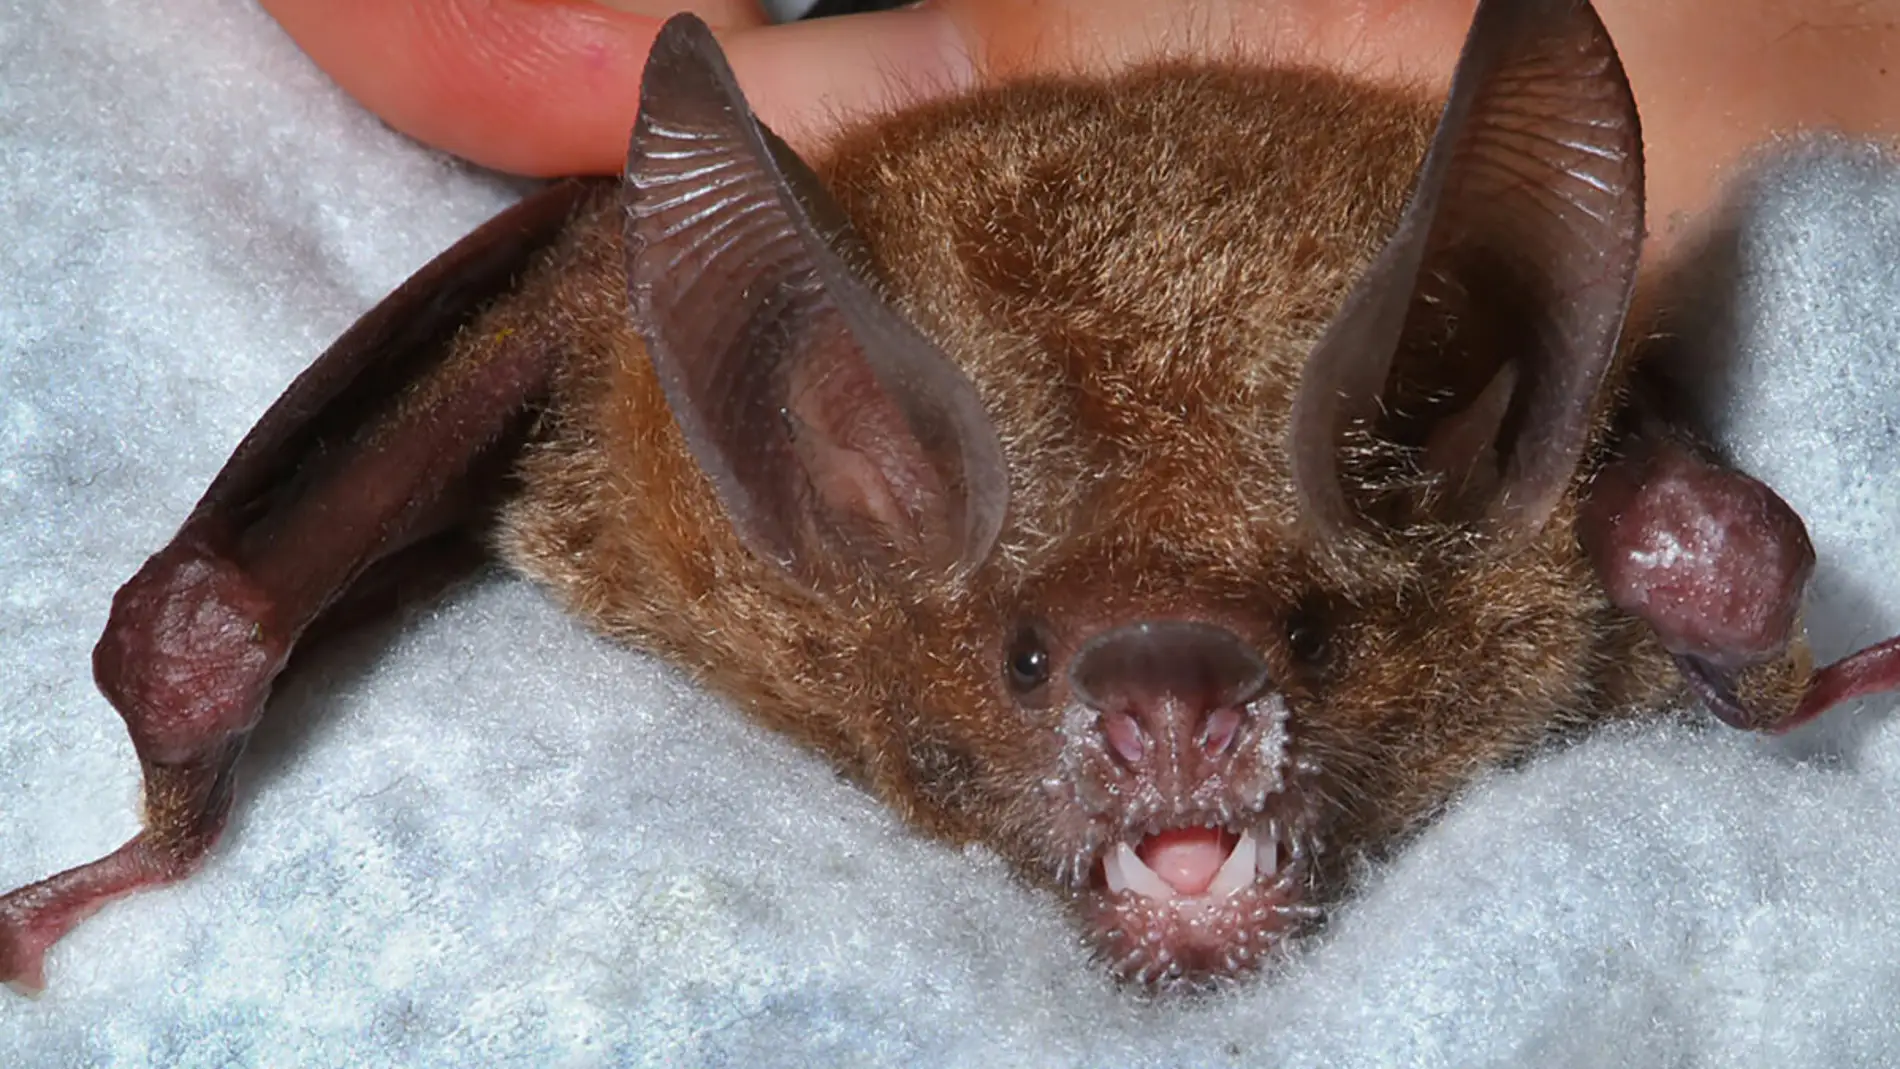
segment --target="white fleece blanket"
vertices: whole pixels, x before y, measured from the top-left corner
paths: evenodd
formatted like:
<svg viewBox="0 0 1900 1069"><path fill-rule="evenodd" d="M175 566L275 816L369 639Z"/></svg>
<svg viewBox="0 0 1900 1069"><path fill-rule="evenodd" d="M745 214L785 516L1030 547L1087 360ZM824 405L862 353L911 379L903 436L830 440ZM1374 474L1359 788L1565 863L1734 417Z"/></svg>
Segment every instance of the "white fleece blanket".
<svg viewBox="0 0 1900 1069"><path fill-rule="evenodd" d="M753 727L651 659L598 642L522 582L492 574L434 607L348 643L281 696L242 769L242 800L225 842L199 878L110 907L55 950L41 1000L0 993L0 1067L408 1066L1878 1066L1900 1064L1900 729L1882 708L1842 713L1790 743L1664 727L1611 734L1481 785L1281 974L1214 999L1146 1001L1116 989L1088 964L1056 902L1016 886L997 860L920 841L813 758ZM391 134L329 84L258 10L227 0L0 0L0 887L10 887L108 851L135 830L136 769L117 716L91 688L88 656L114 588L167 538L245 429L308 359L404 276L520 192ZM1725 441L1808 515L1822 555L1814 629L1827 656L1900 629L1900 429L1900 170L1870 152L1838 146L1776 171L1741 212L1738 236L1714 247L1695 337L1728 359L1698 371Z"/></svg>

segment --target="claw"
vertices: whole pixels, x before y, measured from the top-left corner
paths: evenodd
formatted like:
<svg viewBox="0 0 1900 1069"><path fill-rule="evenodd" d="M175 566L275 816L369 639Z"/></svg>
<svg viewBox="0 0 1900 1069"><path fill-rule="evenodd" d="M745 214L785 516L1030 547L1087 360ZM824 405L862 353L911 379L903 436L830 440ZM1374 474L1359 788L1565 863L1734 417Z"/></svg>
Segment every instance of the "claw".
<svg viewBox="0 0 1900 1069"><path fill-rule="evenodd" d="M45 991L44 961L45 947L29 948L24 941L24 932L16 929L16 924L9 915L5 900L0 900L0 983L27 998L37 998Z"/></svg>

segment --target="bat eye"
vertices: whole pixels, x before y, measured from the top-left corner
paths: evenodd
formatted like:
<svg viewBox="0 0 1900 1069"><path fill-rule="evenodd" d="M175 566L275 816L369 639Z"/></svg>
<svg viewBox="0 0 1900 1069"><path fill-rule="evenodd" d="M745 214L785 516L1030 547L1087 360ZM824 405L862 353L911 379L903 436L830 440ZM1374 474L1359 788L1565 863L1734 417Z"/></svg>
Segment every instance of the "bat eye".
<svg viewBox="0 0 1900 1069"><path fill-rule="evenodd" d="M1298 605L1288 617L1286 623L1286 638L1294 658L1302 664L1317 665L1329 659L1332 651L1328 623L1324 609L1316 600L1309 598Z"/></svg>
<svg viewBox="0 0 1900 1069"><path fill-rule="evenodd" d="M1017 632L1006 653L1005 668L1006 676L1011 689L1019 695L1025 695L1046 684L1051 672L1051 657L1039 630L1032 626L1022 626Z"/></svg>

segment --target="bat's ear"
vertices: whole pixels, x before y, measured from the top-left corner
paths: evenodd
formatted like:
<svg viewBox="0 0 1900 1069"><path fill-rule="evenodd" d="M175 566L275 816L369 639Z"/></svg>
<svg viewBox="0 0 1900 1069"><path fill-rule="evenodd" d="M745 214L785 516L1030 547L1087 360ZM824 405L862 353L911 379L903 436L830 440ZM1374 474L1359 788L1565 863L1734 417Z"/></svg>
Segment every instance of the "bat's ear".
<svg viewBox="0 0 1900 1069"><path fill-rule="evenodd" d="M1422 498L1433 519L1480 522L1508 546L1539 532L1569 484L1604 401L1600 391L1615 359L1644 234L1641 138L1635 105L1612 42L1586 0L1483 0L1478 7L1445 108L1397 231L1347 298L1303 370L1290 428L1294 476L1303 509L1321 540L1339 538L1367 521L1346 461L1356 453L1354 436L1367 434L1415 449L1434 485Z"/></svg>
<svg viewBox="0 0 1900 1069"><path fill-rule="evenodd" d="M685 439L746 546L808 584L828 582L861 569L969 569L986 558L1002 522L1009 489L999 441L972 385L938 348L885 301L866 272L860 241L810 169L752 115L712 34L698 18L680 14L664 24L647 62L625 178L628 282L632 313Z"/></svg>

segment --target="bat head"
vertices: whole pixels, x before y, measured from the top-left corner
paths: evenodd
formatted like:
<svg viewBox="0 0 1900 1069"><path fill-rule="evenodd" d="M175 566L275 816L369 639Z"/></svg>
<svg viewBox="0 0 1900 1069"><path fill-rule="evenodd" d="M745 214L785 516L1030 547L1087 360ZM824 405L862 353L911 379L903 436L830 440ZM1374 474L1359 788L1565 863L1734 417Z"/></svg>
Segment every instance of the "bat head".
<svg viewBox="0 0 1900 1069"><path fill-rule="evenodd" d="M1182 984L1247 971L1341 891L1356 861L1390 846L1476 777L1571 726L1643 704L1652 657L1639 630L1606 606L1572 533L1577 485L1608 414L1643 229L1641 147L1634 106L1612 44L1588 4L1571 0L1481 3L1441 116L1409 97L1314 72L1161 66L1102 83L1035 82L912 110L856 131L814 171L752 117L709 32L687 15L669 22L650 59L625 185L626 282L636 329L715 513L706 522L758 564L770 611L679 624L679 633L748 632L757 656L702 655L699 667L776 723L820 744L921 828L990 845L1072 899L1093 942L1120 976Z"/></svg>

